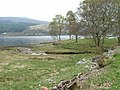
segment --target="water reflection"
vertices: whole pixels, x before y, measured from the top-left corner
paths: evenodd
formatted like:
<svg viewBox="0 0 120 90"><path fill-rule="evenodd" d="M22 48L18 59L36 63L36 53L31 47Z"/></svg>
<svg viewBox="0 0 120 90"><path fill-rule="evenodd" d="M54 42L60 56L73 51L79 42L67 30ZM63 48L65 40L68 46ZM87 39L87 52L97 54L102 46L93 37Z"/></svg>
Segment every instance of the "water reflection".
<svg viewBox="0 0 120 90"><path fill-rule="evenodd" d="M15 36L9 37L11 36L7 37L0 37L0 46L25 46L29 45L42 43L45 42L51 42L54 40L50 37L52 36ZM70 38L67 36L62 36L62 40Z"/></svg>

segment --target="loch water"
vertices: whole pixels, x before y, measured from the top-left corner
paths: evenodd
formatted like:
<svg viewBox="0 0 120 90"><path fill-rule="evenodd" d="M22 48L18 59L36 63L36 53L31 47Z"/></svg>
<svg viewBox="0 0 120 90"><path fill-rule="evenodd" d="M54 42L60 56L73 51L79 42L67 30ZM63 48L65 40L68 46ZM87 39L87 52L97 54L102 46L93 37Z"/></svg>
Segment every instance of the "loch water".
<svg viewBox="0 0 120 90"><path fill-rule="evenodd" d="M0 46L29 46L30 45L44 43L49 42L53 42L54 41L52 37L50 36L3 36L5 37L0 37ZM61 38L62 40L69 39L69 36L61 36Z"/></svg>

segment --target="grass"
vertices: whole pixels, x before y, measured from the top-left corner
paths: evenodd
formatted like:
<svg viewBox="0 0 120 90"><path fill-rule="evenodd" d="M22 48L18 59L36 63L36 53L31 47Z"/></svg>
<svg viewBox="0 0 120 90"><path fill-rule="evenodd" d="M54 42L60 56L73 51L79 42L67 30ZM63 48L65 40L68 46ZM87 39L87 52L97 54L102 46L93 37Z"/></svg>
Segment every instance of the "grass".
<svg viewBox="0 0 120 90"><path fill-rule="evenodd" d="M55 52L83 52L87 51L92 52L96 52L95 45L93 43L92 39L84 39L86 40L82 39L79 39L78 42L76 42L73 40L67 40L60 42L62 44L56 45L52 45L52 43L46 44L42 44L38 46L38 45L31 47L35 50L38 50L50 52L52 51Z"/></svg>
<svg viewBox="0 0 120 90"><path fill-rule="evenodd" d="M16 90L36 90L41 88L41 86L53 87L54 86L58 84L61 80L65 79L69 79L73 77L75 75L79 73L85 71L83 70L87 70L87 68L83 68L83 66L77 65L76 66L76 62L80 60L85 57L88 58L92 56L89 54L84 54L78 55L80 54L72 55L49 55L45 56L39 55L41 56L26 55L18 53L14 54L10 53L17 49L13 49L12 47L12 49L0 51L0 57L2 57L0 60L1 63L0 68L0 90L11 90L9 89Z"/></svg>
<svg viewBox="0 0 120 90"><path fill-rule="evenodd" d="M50 52L52 51L55 52L86 52L84 51L92 52L98 54L99 53L98 49L99 51L99 48L96 48L94 43L93 39L78 39L78 42L75 42L75 40L67 40L60 42L62 44L56 45L52 45L52 43L45 44L37 45L32 46L32 47L34 50L38 50ZM106 48L117 46L117 39L105 39L104 47L108 47Z"/></svg>
<svg viewBox="0 0 120 90"><path fill-rule="evenodd" d="M76 63L83 58L89 58L95 55L95 53L87 54L57 54L45 55L47 56L41 55L37 56L26 54L22 54L17 52L17 48L16 47L12 47L10 48L6 48L1 50L0 53L0 90L40 90L41 86L46 86L50 88L56 85L62 80L67 80L72 78L73 76L78 74L79 73L84 72L88 70L88 68L86 68L84 64L82 65L77 65ZM74 40L70 41L71 40L63 41L62 41L60 45L52 45L52 43L38 45L32 46L30 47L34 50L47 51L65 52L76 51L95 51L96 49L94 46L93 41L90 39L79 39L79 40L76 44ZM120 61L119 58L120 58L120 54L113 58L115 58L115 62L111 64L104 70L107 72L104 72L98 77L93 78L88 81L88 82L99 83L99 84L109 81L111 84L112 82L111 89L109 90L118 90L112 88L118 87L120 90L119 86L120 84L118 80L120 79L119 76L120 76L119 66ZM112 46L112 43L116 40L105 40L108 41L104 44L107 46ZM91 84L87 83L87 87L88 86ZM108 76L109 74L109 78ZM114 83L113 81L114 79Z"/></svg>

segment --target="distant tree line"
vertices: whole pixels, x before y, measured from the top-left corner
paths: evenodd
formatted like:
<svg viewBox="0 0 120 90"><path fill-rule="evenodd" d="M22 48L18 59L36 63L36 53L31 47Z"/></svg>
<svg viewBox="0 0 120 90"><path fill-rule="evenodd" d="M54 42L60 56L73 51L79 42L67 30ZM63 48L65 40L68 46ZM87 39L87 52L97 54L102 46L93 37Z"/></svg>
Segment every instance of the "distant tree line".
<svg viewBox="0 0 120 90"><path fill-rule="evenodd" d="M76 43L77 41L78 35L81 35L88 36L92 37L96 46L101 47L102 47L104 43L104 39L105 39L107 35L114 35L118 37L118 44L120 44L120 0L84 0L83 2L79 3L79 6L76 12L68 11L66 15L66 17L64 17L61 15L56 15L53 19L53 21L49 24L50 32L51 36L59 37L58 40L62 40L61 39L60 37L63 30L69 30L69 32L70 40L72 35L75 35L76 39Z"/></svg>

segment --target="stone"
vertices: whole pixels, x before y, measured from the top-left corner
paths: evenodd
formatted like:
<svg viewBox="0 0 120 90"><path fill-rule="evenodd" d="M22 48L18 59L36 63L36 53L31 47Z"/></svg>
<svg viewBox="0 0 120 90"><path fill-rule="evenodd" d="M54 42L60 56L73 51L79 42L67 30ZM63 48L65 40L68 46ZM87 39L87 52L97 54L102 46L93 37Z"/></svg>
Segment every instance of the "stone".
<svg viewBox="0 0 120 90"><path fill-rule="evenodd" d="M120 46L117 46L116 49L116 53L120 53Z"/></svg>
<svg viewBox="0 0 120 90"><path fill-rule="evenodd" d="M56 86L51 89L53 90L58 90Z"/></svg>
<svg viewBox="0 0 120 90"><path fill-rule="evenodd" d="M62 43L58 42L53 42L53 45L60 45Z"/></svg>
<svg viewBox="0 0 120 90"><path fill-rule="evenodd" d="M100 55L96 56L91 59L91 62L97 62L99 60L100 56Z"/></svg>
<svg viewBox="0 0 120 90"><path fill-rule="evenodd" d="M46 53L42 53L42 55L48 55Z"/></svg>
<svg viewBox="0 0 120 90"><path fill-rule="evenodd" d="M41 90L48 90L48 88L44 86L43 87L42 85Z"/></svg>
<svg viewBox="0 0 120 90"><path fill-rule="evenodd" d="M33 53L30 55L41 55L41 53L37 54L38 53Z"/></svg>
<svg viewBox="0 0 120 90"><path fill-rule="evenodd" d="M83 59L77 62L76 64L82 64L86 63L86 61L83 57Z"/></svg>

